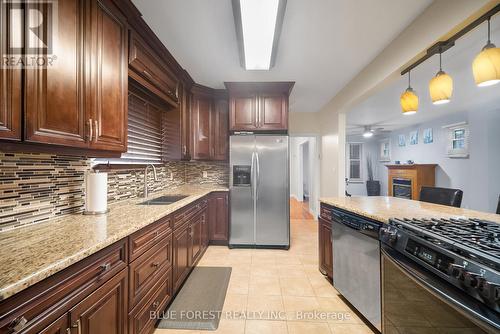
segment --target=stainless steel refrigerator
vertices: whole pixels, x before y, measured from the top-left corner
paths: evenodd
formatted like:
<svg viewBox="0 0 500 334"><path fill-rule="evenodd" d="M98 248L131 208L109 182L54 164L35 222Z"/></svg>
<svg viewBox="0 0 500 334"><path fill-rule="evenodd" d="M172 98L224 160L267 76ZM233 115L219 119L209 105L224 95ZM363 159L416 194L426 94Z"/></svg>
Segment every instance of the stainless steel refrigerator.
<svg viewBox="0 0 500 334"><path fill-rule="evenodd" d="M289 248L290 238L289 197L289 141L288 136L278 135L247 135L231 135L230 140L230 230L229 247L236 247Z"/></svg>

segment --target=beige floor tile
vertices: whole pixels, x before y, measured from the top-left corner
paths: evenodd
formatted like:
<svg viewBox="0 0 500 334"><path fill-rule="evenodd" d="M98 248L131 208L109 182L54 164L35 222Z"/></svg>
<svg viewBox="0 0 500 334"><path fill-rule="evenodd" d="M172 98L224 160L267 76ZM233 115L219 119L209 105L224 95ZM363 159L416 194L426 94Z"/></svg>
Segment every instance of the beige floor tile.
<svg viewBox="0 0 500 334"><path fill-rule="evenodd" d="M372 334L374 333L369 327L365 325L343 324L333 323L329 323L332 334Z"/></svg>
<svg viewBox="0 0 500 334"><path fill-rule="evenodd" d="M247 320L245 327L245 334L287 334L287 326L285 321L269 321L261 320L263 321L257 320Z"/></svg>
<svg viewBox="0 0 500 334"><path fill-rule="evenodd" d="M319 304L316 297L310 297L288 296L282 296L284 305L288 320L302 320L307 319L309 322L309 314L313 313L314 311L319 309Z"/></svg>
<svg viewBox="0 0 500 334"><path fill-rule="evenodd" d="M244 276L249 277L251 271L249 266L247 265L244 266L230 265L232 269L231 272L231 276Z"/></svg>
<svg viewBox="0 0 500 334"><path fill-rule="evenodd" d="M247 310L249 312L259 312L260 318L271 320L286 320L286 316L284 314L285 311L282 299L282 296L273 296L251 295L248 297Z"/></svg>
<svg viewBox="0 0 500 334"><path fill-rule="evenodd" d="M281 290L283 295L294 296L315 296L314 291L308 279L305 275L304 277L280 277Z"/></svg>
<svg viewBox="0 0 500 334"><path fill-rule="evenodd" d="M330 328L327 323L305 322L287 321L288 334L331 334Z"/></svg>
<svg viewBox="0 0 500 334"><path fill-rule="evenodd" d="M200 331L185 330L169 329L155 329L154 334L201 334Z"/></svg>
<svg viewBox="0 0 500 334"><path fill-rule="evenodd" d="M279 277L305 277L307 276L303 266L299 264L300 265L294 264L277 264L277 269Z"/></svg>
<svg viewBox="0 0 500 334"><path fill-rule="evenodd" d="M208 333L221 334L244 334L245 332L245 321L243 320L233 320L221 319L219 325L219 326L216 331L203 331L199 334L205 334L203 333L210 334Z"/></svg>
<svg viewBox="0 0 500 334"><path fill-rule="evenodd" d="M230 281L227 293L232 294L244 294L242 295L248 294L249 288L249 277L243 276L235 276L231 275Z"/></svg>
<svg viewBox="0 0 500 334"><path fill-rule="evenodd" d="M223 311L245 311L247 306L248 295L244 294L226 294L226 297L224 302Z"/></svg>
<svg viewBox="0 0 500 334"><path fill-rule="evenodd" d="M271 265L257 264L252 263L250 267L250 274L253 276L267 276L278 277L278 271L275 265Z"/></svg>
<svg viewBox="0 0 500 334"><path fill-rule="evenodd" d="M250 275L249 294L252 295L276 295L280 296L281 292L280 281L278 277L268 276L258 276Z"/></svg>

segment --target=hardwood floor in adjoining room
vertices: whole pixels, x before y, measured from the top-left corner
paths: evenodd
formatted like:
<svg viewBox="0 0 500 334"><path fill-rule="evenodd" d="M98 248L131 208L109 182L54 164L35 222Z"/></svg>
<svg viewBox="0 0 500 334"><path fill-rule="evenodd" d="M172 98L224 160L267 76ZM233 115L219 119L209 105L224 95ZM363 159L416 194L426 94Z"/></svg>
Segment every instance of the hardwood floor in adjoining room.
<svg viewBox="0 0 500 334"><path fill-rule="evenodd" d="M295 219L306 219L304 220L314 219L313 215L310 213L309 209L309 205L307 201L303 201L301 202L299 201L295 198L291 197L290 200L290 217L292 220Z"/></svg>
<svg viewBox="0 0 500 334"><path fill-rule="evenodd" d="M337 334L352 333L369 334L373 333L339 296L337 292L318 270L318 222L311 219L291 219L291 246L289 250L231 249L221 246L210 246L200 261L198 266L232 266L232 272L219 327L216 331L198 331L157 329L154 334L206 334L210 333L239 334L306 334L313 333ZM233 312L246 312L247 317L235 317ZM233 318L229 319L223 316L227 312L231 312ZM315 310L317 317L312 319L307 317L313 315Z"/></svg>

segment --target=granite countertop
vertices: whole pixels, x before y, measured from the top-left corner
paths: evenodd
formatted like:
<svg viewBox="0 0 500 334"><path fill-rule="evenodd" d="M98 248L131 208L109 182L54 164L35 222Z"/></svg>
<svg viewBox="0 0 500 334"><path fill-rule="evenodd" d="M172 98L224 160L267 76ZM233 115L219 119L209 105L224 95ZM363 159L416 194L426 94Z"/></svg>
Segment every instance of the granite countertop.
<svg viewBox="0 0 500 334"><path fill-rule="evenodd" d="M354 197L343 197L321 198L320 202L328 204L387 224L390 218L476 218L500 223L500 215L472 210L452 207L424 202L393 197L377 196L370 197L366 196Z"/></svg>
<svg viewBox="0 0 500 334"><path fill-rule="evenodd" d="M179 194L189 196L175 203L167 205L137 205L146 199L140 198L109 204L109 213L97 216L88 216L80 214L73 214L41 223L5 231L0 233L0 300L5 299L54 274L87 257L142 228L214 191L228 191L228 187L213 185L186 185L149 195L149 199L169 194Z"/></svg>

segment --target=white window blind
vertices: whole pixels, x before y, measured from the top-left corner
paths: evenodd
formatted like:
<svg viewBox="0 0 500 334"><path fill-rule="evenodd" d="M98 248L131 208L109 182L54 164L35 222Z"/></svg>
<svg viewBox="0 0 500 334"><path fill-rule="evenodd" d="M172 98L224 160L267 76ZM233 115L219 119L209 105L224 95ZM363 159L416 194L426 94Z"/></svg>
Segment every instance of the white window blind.
<svg viewBox="0 0 500 334"><path fill-rule="evenodd" d="M164 122L163 117L164 112L135 95L131 94L129 96L128 123L128 149L126 153L122 154L121 160L125 159L130 161L145 162L162 162L163 147L163 135L162 130Z"/></svg>

